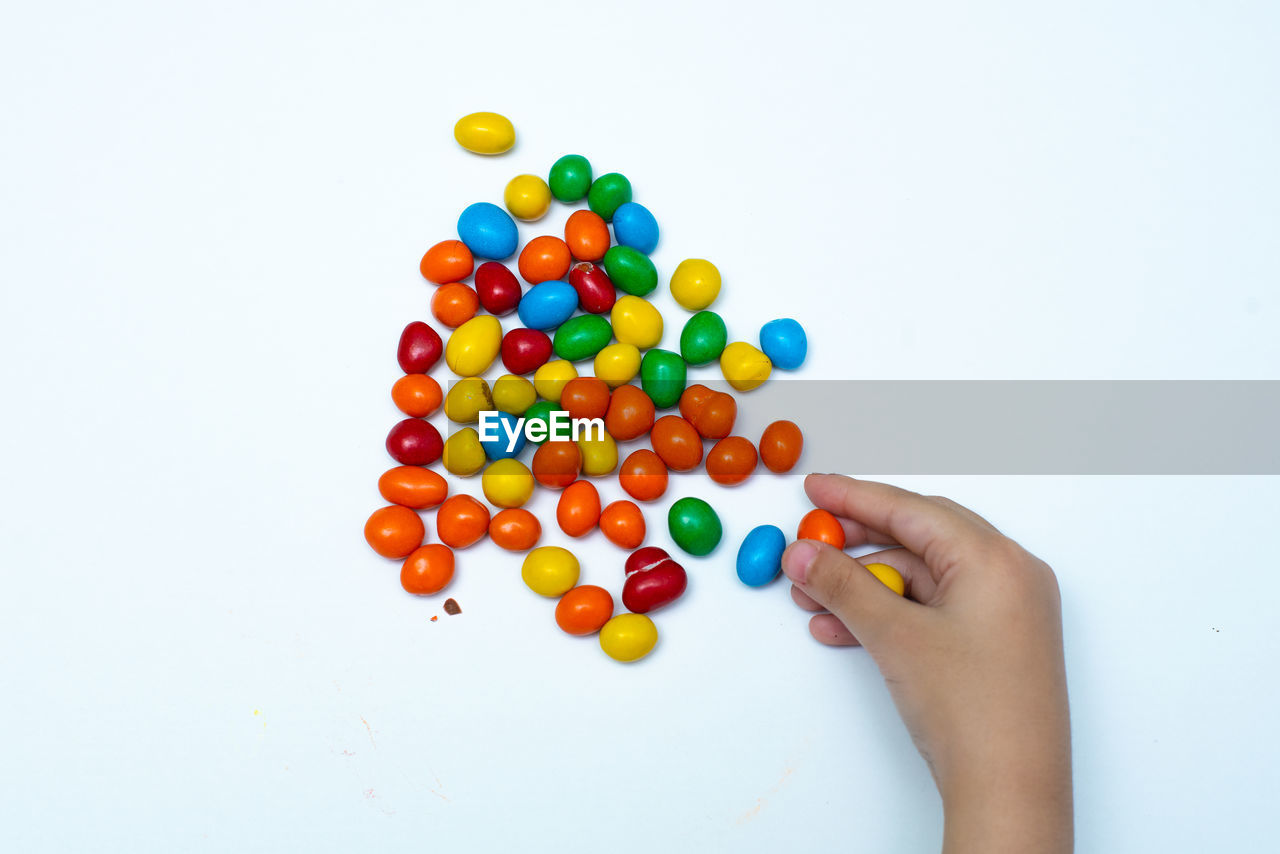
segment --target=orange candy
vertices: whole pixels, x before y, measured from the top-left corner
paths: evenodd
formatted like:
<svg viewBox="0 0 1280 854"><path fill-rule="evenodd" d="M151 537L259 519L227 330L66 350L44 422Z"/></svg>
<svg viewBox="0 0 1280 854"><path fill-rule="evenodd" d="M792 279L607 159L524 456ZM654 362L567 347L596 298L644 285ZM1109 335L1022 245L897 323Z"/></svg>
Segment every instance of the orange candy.
<svg viewBox="0 0 1280 854"><path fill-rule="evenodd" d="M581 261L599 262L610 247L611 241L607 223L599 216L590 210L579 210L570 215L565 225L565 242L573 257Z"/></svg>
<svg viewBox="0 0 1280 854"><path fill-rule="evenodd" d="M440 504L447 496L448 486L444 478L436 472L419 466L396 466L383 473L378 482L378 487L381 494L388 502L417 510L431 508Z"/></svg>
<svg viewBox="0 0 1280 854"><path fill-rule="evenodd" d="M638 501L652 501L662 496L667 489L669 478L667 466L654 451L647 449L637 449L626 458L621 467L619 475L619 483L627 493Z"/></svg>
<svg viewBox="0 0 1280 854"><path fill-rule="evenodd" d="M542 530L538 519L528 510L521 508L509 508L498 512L491 520L488 531L490 539L501 548L511 551L525 551L532 548L539 541Z"/></svg>
<svg viewBox="0 0 1280 854"><path fill-rule="evenodd" d="M422 418L433 414L439 407L442 401L442 391L437 381L424 374L406 374L393 385L391 395L396 406L407 415Z"/></svg>
<svg viewBox="0 0 1280 854"><path fill-rule="evenodd" d="M707 454L705 466L708 474L714 482L724 485L735 485L747 479L757 467L758 455L756 450L749 440L739 436L729 436L718 441Z"/></svg>
<svg viewBox="0 0 1280 854"><path fill-rule="evenodd" d="M843 549L846 544L846 533L838 518L828 511L821 508L816 508L806 514L799 524L797 532L797 539L807 539L822 542L830 545L837 549Z"/></svg>
<svg viewBox="0 0 1280 854"><path fill-rule="evenodd" d="M618 441L628 441L643 435L653 427L656 410L652 399L639 388L633 385L627 384L614 389L605 417L605 425L607 432Z"/></svg>
<svg viewBox="0 0 1280 854"><path fill-rule="evenodd" d="M405 558L421 545L425 535L425 528L421 519L415 511L404 506L394 505L377 509L367 520L364 530L365 539L377 554L389 558Z"/></svg>
<svg viewBox="0 0 1280 854"><path fill-rule="evenodd" d="M627 500L620 500L609 503L600 513L599 525L606 538L619 547L628 550L633 550L639 547L644 541L646 533L646 524L642 511L634 502Z"/></svg>
<svg viewBox="0 0 1280 854"><path fill-rule="evenodd" d="M717 440L722 439L729 435L736 419L736 400L730 395L699 384L688 387L680 398L679 409L682 416L691 423L702 437Z"/></svg>
<svg viewBox="0 0 1280 854"><path fill-rule="evenodd" d="M541 445L534 454L531 465L532 472L536 480L543 485L553 489L561 489L576 481L581 469L581 452L577 443L569 440L548 440Z"/></svg>
<svg viewBox="0 0 1280 854"><path fill-rule="evenodd" d="M456 328L475 316L479 308L479 299L475 290L466 284L452 283L443 285L436 291L431 300L431 310L434 317L444 325L450 328Z"/></svg>
<svg viewBox="0 0 1280 854"><path fill-rule="evenodd" d="M558 626L568 634L580 636L595 633L613 616L614 604L612 597L604 588L592 585L583 585L571 589L560 598L555 610L555 618Z"/></svg>
<svg viewBox="0 0 1280 854"><path fill-rule="evenodd" d="M407 592L420 595L427 595L436 593L443 589L454 576L455 560L453 551L445 545L435 544L428 544L422 546L409 555L402 566L401 573L401 585Z"/></svg>
<svg viewBox="0 0 1280 854"><path fill-rule="evenodd" d="M584 376L571 379L563 388L560 400L560 407L572 418L604 418L609 407L611 395L608 385L602 380L595 377Z"/></svg>
<svg viewBox="0 0 1280 854"><path fill-rule="evenodd" d="M803 436L798 426L793 421L781 420L769 424L763 432L759 445L759 453L762 461L769 470L778 473L788 472L796 465L803 448Z"/></svg>
<svg viewBox="0 0 1280 854"><path fill-rule="evenodd" d="M596 527L601 515L601 503L597 489L590 481L578 480L563 489L556 510L557 521L562 530L571 537L581 537Z"/></svg>
<svg viewBox="0 0 1280 854"><path fill-rule="evenodd" d="M438 506L436 517L437 533L442 543L456 549L465 548L480 540L486 534L490 521L490 513L486 506L472 496L464 494L457 494L446 499Z"/></svg>
<svg viewBox="0 0 1280 854"><path fill-rule="evenodd" d="M521 276L531 284L537 284L543 281L563 279L567 273L572 260L569 249L565 242L557 237L544 235L536 237L529 241L521 252L518 259L518 268Z"/></svg>
<svg viewBox="0 0 1280 854"><path fill-rule="evenodd" d="M702 439L688 420L676 415L666 415L655 422L650 433L650 439L653 449L669 469L676 471L689 471L697 467L702 460L703 452Z"/></svg>
<svg viewBox="0 0 1280 854"><path fill-rule="evenodd" d="M420 263L421 274L430 281L437 284L459 282L471 274L474 264L473 257L470 251L462 241L454 239L443 241L431 247L424 255Z"/></svg>

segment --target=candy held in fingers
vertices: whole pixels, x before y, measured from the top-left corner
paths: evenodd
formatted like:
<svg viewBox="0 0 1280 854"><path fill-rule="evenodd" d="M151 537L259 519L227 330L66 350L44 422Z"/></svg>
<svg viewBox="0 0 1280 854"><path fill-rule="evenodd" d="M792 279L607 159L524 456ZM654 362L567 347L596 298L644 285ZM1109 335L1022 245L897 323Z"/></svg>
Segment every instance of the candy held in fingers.
<svg viewBox="0 0 1280 854"><path fill-rule="evenodd" d="M454 575L455 559L453 551L447 546L440 544L427 544L418 548L407 557L402 565L400 578L403 589L410 593L418 595L430 595L438 592L448 585Z"/></svg>
<svg viewBox="0 0 1280 854"><path fill-rule="evenodd" d="M398 462L405 465L429 465L440 458L443 447L443 442L437 429L429 423L417 418L407 418L396 424L388 434L385 443L386 449L390 456Z"/></svg>
<svg viewBox="0 0 1280 854"><path fill-rule="evenodd" d="M376 553L386 558L402 558L407 556L421 545L425 534L425 528L421 519L415 511L404 506L393 505L380 508L370 515L364 527L364 535L366 540Z"/></svg>
<svg viewBox="0 0 1280 854"><path fill-rule="evenodd" d="M705 556L714 550L720 541L722 534L722 527L718 516L708 503L701 499L693 497L685 497L674 502L668 511L668 525L670 534L677 545L685 551L694 556Z"/></svg>
<svg viewBox="0 0 1280 854"><path fill-rule="evenodd" d="M844 549L846 542L846 533L838 518L828 511L821 508L815 508L807 513L800 522L797 531L797 539L808 539L825 543L837 549Z"/></svg>
<svg viewBox="0 0 1280 854"><path fill-rule="evenodd" d="M474 263L473 255L464 242L450 239L436 244L426 251L420 263L420 273L429 281L439 285L461 281L471 274Z"/></svg>
<svg viewBox="0 0 1280 854"><path fill-rule="evenodd" d="M457 228L460 239L475 257L498 260L506 259L515 253L518 243L518 229L513 219L497 205L485 202L478 202L467 207L459 217Z"/></svg>
<svg viewBox="0 0 1280 854"><path fill-rule="evenodd" d="M736 569L739 579L748 586L759 587L769 583L778 576L782 569L781 562L783 553L786 548L786 537L780 529L772 525L761 525L751 530L744 539L739 549L736 560Z"/></svg>
<svg viewBox="0 0 1280 854"><path fill-rule="evenodd" d="M657 643L658 635L656 627L650 618L641 614L628 613L614 616L600 629L599 639L602 650L613 659L622 662L629 662L638 660L649 654Z"/></svg>
<svg viewBox="0 0 1280 854"><path fill-rule="evenodd" d="M466 548L483 538L487 532L490 521L490 514L485 505L470 495L458 494L448 498L437 508L436 519L437 534L442 543L456 549Z"/></svg>
<svg viewBox="0 0 1280 854"><path fill-rule="evenodd" d="M614 603L611 595L602 587L591 585L582 585L572 589L562 596L556 606L555 615L557 625L568 634L579 636L587 635L597 632L613 615Z"/></svg>
<svg viewBox="0 0 1280 854"><path fill-rule="evenodd" d="M905 581L903 577L894 567L881 563L865 564L866 569L870 572L887 587L901 596L905 595Z"/></svg>
<svg viewBox="0 0 1280 854"><path fill-rule="evenodd" d="M646 613L670 603L681 597L687 586L687 573L681 565L672 559L665 550L657 547L646 547L633 552L628 558L624 566L626 578L622 595L624 606L634 613Z"/></svg>
<svg viewBox="0 0 1280 854"><path fill-rule="evenodd" d="M509 119L498 113L483 111L466 115L458 120L454 128L454 136L459 145L471 152L484 155L496 155L508 151L515 143L516 136L514 127Z"/></svg>
<svg viewBox="0 0 1280 854"><path fill-rule="evenodd" d="M544 546L533 549L525 558L521 570L522 579L529 588L540 595L551 598L561 597L576 585L580 574L580 565L577 558L568 550L555 546Z"/></svg>
<svg viewBox="0 0 1280 854"><path fill-rule="evenodd" d="M397 360L402 370L407 374L424 374L431 370L442 355L444 347L442 340L437 332L423 321L415 321L408 324L402 332L397 349Z"/></svg>

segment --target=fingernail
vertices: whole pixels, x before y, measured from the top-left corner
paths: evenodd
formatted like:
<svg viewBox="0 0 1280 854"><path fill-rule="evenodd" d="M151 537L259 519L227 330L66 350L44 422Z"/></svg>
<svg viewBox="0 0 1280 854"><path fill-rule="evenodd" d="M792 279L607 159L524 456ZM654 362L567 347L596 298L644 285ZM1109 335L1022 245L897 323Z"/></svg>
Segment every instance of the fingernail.
<svg viewBox="0 0 1280 854"><path fill-rule="evenodd" d="M788 547L783 556L783 568L785 573L793 582L804 585L810 567L816 557L818 550L815 544L801 539Z"/></svg>

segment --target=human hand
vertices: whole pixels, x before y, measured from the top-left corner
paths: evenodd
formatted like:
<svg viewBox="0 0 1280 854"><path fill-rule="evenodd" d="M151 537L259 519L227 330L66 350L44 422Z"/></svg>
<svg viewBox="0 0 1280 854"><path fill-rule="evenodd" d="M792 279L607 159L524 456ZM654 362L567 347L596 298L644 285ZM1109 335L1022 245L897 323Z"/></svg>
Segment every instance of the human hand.
<svg viewBox="0 0 1280 854"><path fill-rule="evenodd" d="M782 561L797 605L819 613L810 620L810 632L825 645L863 645L877 663L910 734L934 775L945 809L945 852L1061 852L1073 849L1069 713L1062 641L1060 596L1053 570L975 513L947 499L923 496L884 484L816 473L805 480L805 490L814 503L841 519L849 548L873 543L887 548L857 560L823 543L802 539L788 546ZM900 597L864 568L873 562L894 566L906 581L906 596Z"/></svg>

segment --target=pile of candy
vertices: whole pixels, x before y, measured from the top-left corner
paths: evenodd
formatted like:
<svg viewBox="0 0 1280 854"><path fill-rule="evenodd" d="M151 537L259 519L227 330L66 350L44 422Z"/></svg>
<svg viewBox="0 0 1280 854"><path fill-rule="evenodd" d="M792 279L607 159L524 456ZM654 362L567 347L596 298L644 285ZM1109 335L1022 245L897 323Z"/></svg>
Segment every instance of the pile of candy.
<svg viewBox="0 0 1280 854"><path fill-rule="evenodd" d="M773 369L800 368L808 351L804 329L794 319L774 319L760 330L759 345L729 340L725 321L710 308L721 292L721 274L709 260L687 259L675 268L668 283L675 302L692 313L682 328L678 353L660 348L664 318L646 297L658 287L658 272L649 257L659 241L658 223L646 207L633 201L629 179L616 172L594 177L587 158L569 154L554 162L547 178L520 174L506 185L503 208L489 202L472 203L458 218L458 236L428 248L419 269L436 288L430 307L435 320L452 330L447 342L425 321L406 326L396 355L404 374L392 387L392 399L406 417L386 437L386 450L400 465L381 475L378 489L391 505L375 511L364 528L367 541L382 556L403 560L401 585L412 594L434 594L454 576L455 553L488 536L503 549L525 552L521 578L532 591L558 600L554 618L564 632L580 635L598 632L602 650L619 661L637 660L654 648L658 631L647 614L679 598L688 583L685 569L662 548L643 547L647 523L638 502L654 502L667 491L669 471L688 472L702 464L712 481L728 486L747 480L761 462L774 473L793 469L804 445L801 431L792 421L773 421L756 443L732 433L738 411L734 395L687 382L687 367L717 362L729 387L745 393L767 381ZM578 584L581 566L570 550L538 545L541 522L524 507L538 485L560 492L555 521L572 538L599 528L610 541L626 551L622 600L628 612L614 616L614 598L602 587ZM691 556L707 556L721 542L722 526L712 506L700 498L684 497L670 505L667 523L673 541ZM786 537L775 526L760 526L749 533L738 552L737 574L747 585L762 586L778 576ZM454 135L464 149L497 155L514 145L514 127L498 114L478 113L459 120ZM553 201L587 206L569 215L562 235L539 235L518 248L517 220L538 221ZM817 509L803 523L798 535L844 544L839 521ZM449 495L446 479L428 467L438 462L453 475L479 477L485 503L468 494ZM605 429L557 439L556 422L562 412L570 419L598 419ZM592 479L616 473L621 488L633 499L603 504ZM445 440L425 418L442 406L447 419L462 426ZM442 357L457 379L446 392L428 375ZM423 544L426 529L417 511L434 508L438 543ZM633 451L619 464L618 444L648 435L650 447ZM507 371L490 385L483 375L499 360ZM538 445L528 465L520 459L528 444ZM504 261L513 257L527 292ZM514 313L519 323L504 330L500 320Z"/></svg>

